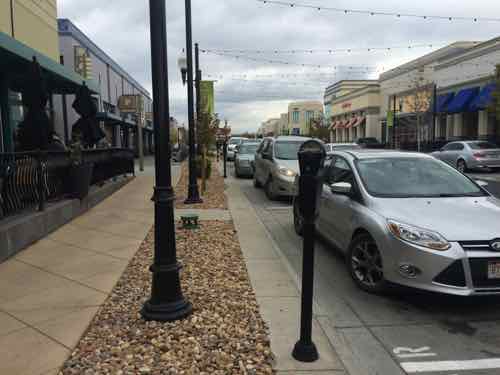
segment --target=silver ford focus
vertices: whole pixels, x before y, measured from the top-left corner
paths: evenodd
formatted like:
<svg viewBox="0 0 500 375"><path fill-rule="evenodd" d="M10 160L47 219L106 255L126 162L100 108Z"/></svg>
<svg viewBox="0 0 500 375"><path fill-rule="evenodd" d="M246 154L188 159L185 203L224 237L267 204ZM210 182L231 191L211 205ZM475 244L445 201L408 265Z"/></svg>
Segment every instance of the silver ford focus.
<svg viewBox="0 0 500 375"><path fill-rule="evenodd" d="M500 202L485 190L483 182L471 180L450 166L428 155L393 151L363 150L336 151L324 168L325 177L320 200L317 230L323 237L346 255L346 263L352 277L359 287L369 292L383 292L392 283L437 292L466 296L500 293ZM299 212L297 202L294 202L294 218L295 230L300 234L302 230L302 219Z"/></svg>

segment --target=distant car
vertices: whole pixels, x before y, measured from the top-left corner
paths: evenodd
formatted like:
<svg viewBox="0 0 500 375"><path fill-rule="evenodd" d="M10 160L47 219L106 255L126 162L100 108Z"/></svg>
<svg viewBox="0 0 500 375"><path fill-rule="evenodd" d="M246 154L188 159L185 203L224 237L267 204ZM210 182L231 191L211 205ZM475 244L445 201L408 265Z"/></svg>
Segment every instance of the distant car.
<svg viewBox="0 0 500 375"><path fill-rule="evenodd" d="M235 173L236 177L241 177L245 176L252 177L253 175L253 166L255 154L261 142L254 142L246 141L238 146L238 151L236 155L234 164L235 168Z"/></svg>
<svg viewBox="0 0 500 375"><path fill-rule="evenodd" d="M264 186L267 197L271 200L275 200L279 197L290 197L294 195L295 189L294 183L295 177L299 172L298 155L299 148L304 142L312 138L293 136L280 136L276 138L265 138L259 147L255 155L254 170L254 186L259 187Z"/></svg>
<svg viewBox="0 0 500 375"><path fill-rule="evenodd" d="M447 163L456 168L463 173L469 170L490 170L494 168L500 168L500 147L490 142L484 141L459 141L448 143L438 151L431 153L432 156Z"/></svg>
<svg viewBox="0 0 500 375"><path fill-rule="evenodd" d="M231 137L228 142L227 151L227 155L226 157L228 161L234 161L235 157L235 150L237 146L238 146L246 140L249 138L239 137Z"/></svg>
<svg viewBox="0 0 500 375"><path fill-rule="evenodd" d="M316 229L318 233L346 256L346 264L353 280L361 288L369 292L383 292L393 283L435 292L464 296L494 294L500 295L500 201L483 189L485 182L474 181L442 162L427 154L380 150L335 151L333 158L325 164L323 185L320 197ZM294 205L294 226L299 235L303 230L303 220L296 199Z"/></svg>
<svg viewBox="0 0 500 375"><path fill-rule="evenodd" d="M330 143L325 145L326 152L329 153L336 151L347 150L352 150L361 149L361 147L356 143Z"/></svg>
<svg viewBox="0 0 500 375"><path fill-rule="evenodd" d="M385 147L385 145L384 144L379 142L377 138L373 137L367 137L363 138L359 138L356 142L361 148L376 149L381 149Z"/></svg>

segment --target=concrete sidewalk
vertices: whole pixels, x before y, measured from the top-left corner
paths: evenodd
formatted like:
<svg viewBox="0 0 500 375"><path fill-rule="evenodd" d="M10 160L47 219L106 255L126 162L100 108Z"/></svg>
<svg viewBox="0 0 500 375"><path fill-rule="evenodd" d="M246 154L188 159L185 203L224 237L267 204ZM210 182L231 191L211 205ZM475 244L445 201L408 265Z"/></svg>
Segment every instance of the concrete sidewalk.
<svg viewBox="0 0 500 375"><path fill-rule="evenodd" d="M105 300L153 224L153 204L150 200L154 183L152 161L148 161L145 172L138 173L136 178L123 188L83 215L49 235L0 265L0 374L54 375L75 346L100 306ZM173 167L174 183L179 179L179 167Z"/></svg>
<svg viewBox="0 0 500 375"><path fill-rule="evenodd" d="M237 230L242 251L247 264L248 271L263 317L270 329L271 348L276 358L275 369L281 374L316 374L335 375L346 374L345 369L316 318L313 322L313 337L321 358L315 363L302 363L295 360L291 355L293 347L299 336L300 314L300 293L298 287L298 280L294 279L292 270L255 212L252 206L237 184L232 184L229 176L226 193L229 201L229 206L234 224Z"/></svg>

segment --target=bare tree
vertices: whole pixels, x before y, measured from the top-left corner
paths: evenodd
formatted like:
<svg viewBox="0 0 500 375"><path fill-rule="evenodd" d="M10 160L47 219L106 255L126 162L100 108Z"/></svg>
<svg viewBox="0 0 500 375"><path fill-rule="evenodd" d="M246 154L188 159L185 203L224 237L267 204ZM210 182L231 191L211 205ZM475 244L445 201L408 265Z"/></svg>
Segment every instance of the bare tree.
<svg viewBox="0 0 500 375"><path fill-rule="evenodd" d="M322 117L316 117L310 119L310 125L309 123L310 131L310 136L314 138L320 139L326 143L328 143L330 138L330 124Z"/></svg>
<svg viewBox="0 0 500 375"><path fill-rule="evenodd" d="M201 158L201 177L202 179L201 190L203 194L206 190L207 168L207 151L211 145L215 144L216 140L217 129L218 129L220 122L218 118L218 114L212 115L202 112L200 115L200 120L198 128L198 144L200 148Z"/></svg>
<svg viewBox="0 0 500 375"><path fill-rule="evenodd" d="M497 126L500 122L500 64L498 64L497 66L496 64L495 75L495 79L494 79L496 86L492 94L492 102L488 108L489 112L495 115L496 124ZM500 134L497 134L497 138L500 138Z"/></svg>
<svg viewBox="0 0 500 375"><path fill-rule="evenodd" d="M432 91L430 88L430 82L425 79L425 67L421 66L417 70L411 80L410 87L410 94L405 97L405 102L411 113L414 113L416 117L416 127L417 149L420 153L421 150L422 132L422 125L424 116L428 111L430 107L432 96Z"/></svg>

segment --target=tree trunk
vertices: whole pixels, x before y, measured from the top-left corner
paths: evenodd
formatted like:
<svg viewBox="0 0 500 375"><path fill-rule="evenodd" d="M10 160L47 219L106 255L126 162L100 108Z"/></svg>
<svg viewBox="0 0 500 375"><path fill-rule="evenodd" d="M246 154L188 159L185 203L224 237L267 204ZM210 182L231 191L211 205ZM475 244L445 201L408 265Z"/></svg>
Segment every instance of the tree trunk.
<svg viewBox="0 0 500 375"><path fill-rule="evenodd" d="M206 189L206 149L204 145L202 147L201 145L202 157L202 165L201 169L202 179L201 189L202 193L205 193Z"/></svg>

